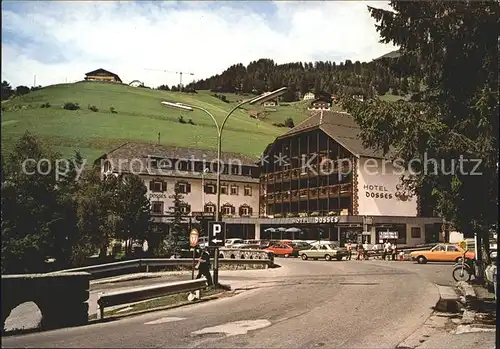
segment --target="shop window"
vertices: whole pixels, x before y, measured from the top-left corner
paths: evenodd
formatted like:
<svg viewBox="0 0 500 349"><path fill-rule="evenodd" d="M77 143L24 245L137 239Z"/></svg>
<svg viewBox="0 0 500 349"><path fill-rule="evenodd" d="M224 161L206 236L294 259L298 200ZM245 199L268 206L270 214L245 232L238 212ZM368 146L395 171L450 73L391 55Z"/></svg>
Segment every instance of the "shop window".
<svg viewBox="0 0 500 349"><path fill-rule="evenodd" d="M416 239L422 238L421 237L421 231L420 227L412 227L411 230L411 238Z"/></svg>

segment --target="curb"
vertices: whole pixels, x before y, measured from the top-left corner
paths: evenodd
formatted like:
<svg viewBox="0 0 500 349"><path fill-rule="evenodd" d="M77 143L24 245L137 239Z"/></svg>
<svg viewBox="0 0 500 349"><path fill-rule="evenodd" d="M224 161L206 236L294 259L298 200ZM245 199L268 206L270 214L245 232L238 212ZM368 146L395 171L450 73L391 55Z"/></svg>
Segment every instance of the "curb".
<svg viewBox="0 0 500 349"><path fill-rule="evenodd" d="M442 312L454 313L458 312L460 307L459 304L460 297L452 287L446 286L436 285L438 289L439 293L439 299L435 307L435 310Z"/></svg>
<svg viewBox="0 0 500 349"><path fill-rule="evenodd" d="M473 286L463 281L456 283L458 288L462 293L462 294L465 299L465 304L466 308L464 311L462 318L462 324L471 324L475 321L476 311L471 309L473 305L477 300L477 296Z"/></svg>

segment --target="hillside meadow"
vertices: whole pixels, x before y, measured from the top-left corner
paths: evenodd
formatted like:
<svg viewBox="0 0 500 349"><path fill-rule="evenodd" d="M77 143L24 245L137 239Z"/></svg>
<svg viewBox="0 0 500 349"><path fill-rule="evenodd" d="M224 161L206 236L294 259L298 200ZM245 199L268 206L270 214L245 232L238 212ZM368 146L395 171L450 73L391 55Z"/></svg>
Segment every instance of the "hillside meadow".
<svg viewBox="0 0 500 349"><path fill-rule="evenodd" d="M161 105L162 101L180 102L200 106L210 111L220 123L228 111L236 105L237 101L253 97L225 93L227 103L214 96L210 91L199 91L195 94L155 90L98 82L79 82L72 84L62 84L49 86L2 103L2 153L9 151L21 135L27 130L36 134L43 142L66 156L72 156L77 149L89 161L128 141L158 142L158 133L160 133L160 143L178 146L211 149L216 148L216 130L212 120L202 111L182 111L169 109ZM230 151L258 157L267 145L277 136L285 132L287 128L272 126L290 117L297 124L309 115L306 102L295 102L272 108L265 108L261 106L247 106L234 112L226 124L223 135L222 151ZM79 104L80 110L63 110L63 105L69 102ZM97 111L90 110L88 106L95 106ZM181 115L186 123L178 122ZM51 107L41 107L48 103ZM190 118L193 124L188 123Z"/></svg>

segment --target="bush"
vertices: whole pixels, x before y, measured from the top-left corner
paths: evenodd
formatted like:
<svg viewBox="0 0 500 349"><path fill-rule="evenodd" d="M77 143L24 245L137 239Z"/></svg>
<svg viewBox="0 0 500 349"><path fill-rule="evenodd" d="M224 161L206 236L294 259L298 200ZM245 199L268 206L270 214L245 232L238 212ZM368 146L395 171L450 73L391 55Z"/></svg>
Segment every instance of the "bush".
<svg viewBox="0 0 500 349"><path fill-rule="evenodd" d="M44 108L50 108L51 106L51 104L47 102L48 103L44 103L39 107Z"/></svg>
<svg viewBox="0 0 500 349"><path fill-rule="evenodd" d="M88 108L88 109L94 112L97 112L98 110L98 108L94 105L90 105L89 103Z"/></svg>
<svg viewBox="0 0 500 349"><path fill-rule="evenodd" d="M283 123L273 123L273 126L280 127L285 127L287 126Z"/></svg>
<svg viewBox="0 0 500 349"><path fill-rule="evenodd" d="M80 105L79 107L78 103L68 102L66 102L63 107L63 109L70 110L76 110L80 109Z"/></svg>
<svg viewBox="0 0 500 349"><path fill-rule="evenodd" d="M292 118L287 118L284 123L286 127L293 128L295 126Z"/></svg>
<svg viewBox="0 0 500 349"><path fill-rule="evenodd" d="M179 115L178 121L183 124L186 124L186 122L182 115L180 117Z"/></svg>
<svg viewBox="0 0 500 349"><path fill-rule="evenodd" d="M109 109L111 113L115 114L118 112L116 110L112 105Z"/></svg>
<svg viewBox="0 0 500 349"><path fill-rule="evenodd" d="M189 119L188 122L189 124L194 125L195 125L195 124L192 119Z"/></svg>

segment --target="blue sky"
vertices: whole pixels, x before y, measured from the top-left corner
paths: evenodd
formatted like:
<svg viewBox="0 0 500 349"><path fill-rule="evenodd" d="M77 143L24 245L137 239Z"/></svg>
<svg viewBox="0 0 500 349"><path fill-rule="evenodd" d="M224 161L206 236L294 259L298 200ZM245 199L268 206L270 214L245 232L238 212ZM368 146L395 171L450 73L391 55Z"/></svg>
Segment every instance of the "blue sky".
<svg viewBox="0 0 500 349"><path fill-rule="evenodd" d="M135 2L76 2L3 1L2 6L2 80L7 80L13 85L32 85L35 73L38 84L47 85L81 80L86 72L99 68L110 70L118 74L126 82L138 79L151 86L178 83L178 75L150 69L194 72L194 79L202 79L221 72L232 64L249 62L261 58L272 58L278 63L321 60L342 61L346 59L368 61L394 49L393 45L381 44L372 19L365 6L389 8L387 2L330 1L326 2L247 1Z"/></svg>

